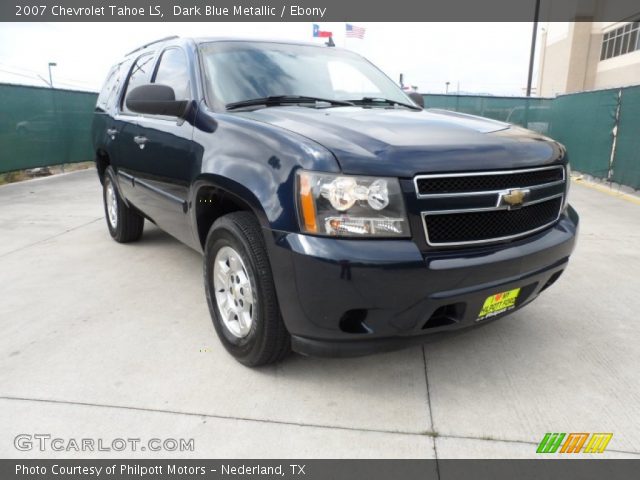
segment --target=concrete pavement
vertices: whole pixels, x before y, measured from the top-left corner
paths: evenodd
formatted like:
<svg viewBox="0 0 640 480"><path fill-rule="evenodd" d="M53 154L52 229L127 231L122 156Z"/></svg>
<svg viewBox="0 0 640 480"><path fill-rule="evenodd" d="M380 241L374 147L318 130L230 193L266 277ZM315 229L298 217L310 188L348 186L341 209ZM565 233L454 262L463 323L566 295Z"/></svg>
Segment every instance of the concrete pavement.
<svg viewBox="0 0 640 480"><path fill-rule="evenodd" d="M381 458L535 457L535 447L546 432L614 432L614 436L604 457L640 457L640 294L640 206L579 184L573 186L571 200L581 215L581 234L577 250L565 275L530 306L505 319L459 337L403 351L353 359L318 359L295 356L278 365L251 371L234 361L219 344L209 317L201 280L201 256L147 223L142 242L122 246L110 240L103 217L100 189L94 169L0 187L0 457L36 456L13 448L16 434L48 433L60 438L195 438L194 452L38 452L37 456L84 457L353 458Z"/></svg>

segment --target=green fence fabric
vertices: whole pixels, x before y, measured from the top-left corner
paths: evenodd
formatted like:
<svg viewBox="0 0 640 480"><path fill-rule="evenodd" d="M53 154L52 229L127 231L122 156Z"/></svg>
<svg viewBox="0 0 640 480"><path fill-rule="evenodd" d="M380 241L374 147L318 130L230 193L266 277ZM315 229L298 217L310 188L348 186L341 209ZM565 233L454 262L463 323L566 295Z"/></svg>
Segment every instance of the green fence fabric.
<svg viewBox="0 0 640 480"><path fill-rule="evenodd" d="M548 98L506 97L428 94L423 95L426 108L439 108L486 117L519 125L549 136L564 144L567 148L572 166L575 170L636 188L640 188L640 86L577 93L559 96L553 99ZM614 145L614 132L617 125L617 137L613 160L611 156Z"/></svg>
<svg viewBox="0 0 640 480"><path fill-rule="evenodd" d="M622 89L621 103L614 162L612 179L617 183L630 186L636 189L640 189L640 86Z"/></svg>
<svg viewBox="0 0 640 480"><path fill-rule="evenodd" d="M424 94L425 108L436 108L456 111L485 117L522 126L544 134L548 133L551 127L553 99L529 97L505 97L483 96Z"/></svg>
<svg viewBox="0 0 640 480"><path fill-rule="evenodd" d="M640 189L640 86L578 93L560 96L554 99L542 98L424 94L425 107L451 110L490 118L520 125L550 136L567 146L571 162L575 170ZM0 173L34 167L86 161L94 158L91 145L90 128L97 94L85 92L4 84L0 84ZM612 165L610 163L616 124L617 136Z"/></svg>
<svg viewBox="0 0 640 480"><path fill-rule="evenodd" d="M613 143L613 132L616 121L619 89L587 92L560 96L553 101L552 127L549 136L564 144L567 148L572 166L575 170L601 178L607 178L610 162Z"/></svg>
<svg viewBox="0 0 640 480"><path fill-rule="evenodd" d="M0 84L0 173L27 168L93 160L90 136L90 127L97 94L92 93L46 88Z"/></svg>
<svg viewBox="0 0 640 480"><path fill-rule="evenodd" d="M476 96L460 95L424 95L426 108L441 108L486 117L519 125L549 136L561 142L567 147L572 165L576 170L606 179L609 170L616 110L618 99L618 89L589 92L560 96L554 99L544 98Z"/></svg>

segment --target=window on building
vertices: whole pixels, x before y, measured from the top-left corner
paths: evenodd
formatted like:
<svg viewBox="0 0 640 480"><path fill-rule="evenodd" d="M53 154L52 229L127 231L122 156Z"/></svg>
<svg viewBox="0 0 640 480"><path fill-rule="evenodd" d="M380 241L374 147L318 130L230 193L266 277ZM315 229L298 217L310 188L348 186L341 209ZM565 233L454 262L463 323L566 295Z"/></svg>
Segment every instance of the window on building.
<svg viewBox="0 0 640 480"><path fill-rule="evenodd" d="M601 50L600 60L604 60L636 51L640 49L640 22L636 21L625 25L605 33L603 39Z"/></svg>

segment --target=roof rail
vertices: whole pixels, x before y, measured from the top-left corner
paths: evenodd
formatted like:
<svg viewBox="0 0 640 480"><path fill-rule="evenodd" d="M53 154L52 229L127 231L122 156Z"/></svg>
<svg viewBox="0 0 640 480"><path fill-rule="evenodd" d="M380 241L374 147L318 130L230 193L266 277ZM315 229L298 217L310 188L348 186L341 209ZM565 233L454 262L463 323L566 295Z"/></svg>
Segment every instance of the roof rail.
<svg viewBox="0 0 640 480"><path fill-rule="evenodd" d="M179 36L175 35L171 36L169 36L150 42L139 47L131 51L124 56L132 55L131 54L144 49L154 44L174 39L179 38Z"/></svg>

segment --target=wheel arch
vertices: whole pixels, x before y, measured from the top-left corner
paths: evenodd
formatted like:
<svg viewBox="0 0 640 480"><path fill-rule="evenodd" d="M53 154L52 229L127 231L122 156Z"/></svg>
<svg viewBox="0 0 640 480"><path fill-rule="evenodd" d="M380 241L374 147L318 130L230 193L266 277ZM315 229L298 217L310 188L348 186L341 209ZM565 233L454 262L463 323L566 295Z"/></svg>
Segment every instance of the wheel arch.
<svg viewBox="0 0 640 480"><path fill-rule="evenodd" d="M99 148L96 152L95 158L95 162L97 171L99 178L101 184L104 184L104 178L107 167L111 164L111 160L108 153L103 149Z"/></svg>
<svg viewBox="0 0 640 480"><path fill-rule="evenodd" d="M194 182L192 189L192 220L196 237L200 247L204 249L205 242L209 231L215 220L226 214L238 211L247 211L254 214L262 227L270 227L270 222L257 196L250 190L237 182L215 175L203 175Z"/></svg>

